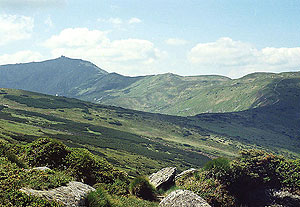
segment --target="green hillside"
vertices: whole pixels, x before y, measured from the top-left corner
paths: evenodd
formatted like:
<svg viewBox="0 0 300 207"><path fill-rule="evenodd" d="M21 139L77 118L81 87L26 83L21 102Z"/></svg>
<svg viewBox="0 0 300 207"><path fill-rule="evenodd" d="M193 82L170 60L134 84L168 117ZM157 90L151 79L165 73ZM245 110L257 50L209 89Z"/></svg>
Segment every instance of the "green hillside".
<svg viewBox="0 0 300 207"><path fill-rule="evenodd" d="M47 137L59 139L69 146L86 148L95 154L105 157L108 161L125 170L131 175L135 175L139 173L148 174L165 166L178 166L179 170L193 166L201 166L209 159L205 153L197 152L191 152L192 148L179 143L166 141L169 140L176 140L183 137L187 131L169 120L181 118L169 116L163 116L120 108L100 105L67 98L44 95L25 91L8 89L1 89L0 94L0 138L12 142L16 140L20 142L30 142L40 137ZM199 131L197 136L201 136Z"/></svg>
<svg viewBox="0 0 300 207"><path fill-rule="evenodd" d="M75 88L80 84L88 82L89 80L97 78L107 74L107 72L99 68L90 62L81 60L73 59L62 56L62 57L56 59L39 62L26 63L22 64L18 64L4 65L0 66L0 87L20 89L38 92L47 94L56 95L54 94L63 95L71 95L70 91Z"/></svg>
<svg viewBox="0 0 300 207"><path fill-rule="evenodd" d="M193 116L202 113L234 112L252 109L262 106L276 104L279 100L278 98L279 94L277 88L285 81L293 80L290 83L290 88L295 87L296 91L299 84L300 72L273 74L275 73L258 73L250 74L238 79L231 79L226 77L213 75L209 76L189 76L185 77L169 73L165 74L134 77L129 77L114 73L107 73L93 64L83 60L60 57L60 58L37 63L31 63L0 66L0 87L21 89L53 95L57 94L63 96L69 97L102 104L118 106L131 109L155 113L160 113L172 115L189 116ZM289 94L289 96L296 96L297 94Z"/></svg>
<svg viewBox="0 0 300 207"><path fill-rule="evenodd" d="M299 97L292 94L300 94L299 89L295 88L293 79L289 81L281 81L276 90L281 94L277 103L240 112L220 113L216 114L212 113L202 114L195 116L185 117L148 113L110 106L101 105L58 96L51 96L19 90L7 89L1 89L0 94L0 137L9 141L17 140L23 142L30 142L40 137L47 137L60 139L69 146L84 147L96 154L103 156L109 161L133 175L140 171L144 174L148 174L164 166L178 166L179 170L194 166L202 166L211 157L220 156L235 157L240 149L257 148L272 151L291 157L299 157L299 144L300 134L299 127L300 121L299 114Z"/></svg>
<svg viewBox="0 0 300 207"><path fill-rule="evenodd" d="M241 111L255 108L261 106L275 104L278 100L278 93L277 89L284 80L293 80L294 87L298 87L300 75L299 71L298 73L284 73L280 74L262 73L251 74L239 79L232 80L226 77L214 76L183 77L172 74L166 74L154 76L148 76L138 81L123 89L111 90L105 96L97 96L97 94L87 95L83 94L77 98L91 101L95 101L101 103L119 106L138 110L175 115L192 116L201 113L211 113Z"/></svg>

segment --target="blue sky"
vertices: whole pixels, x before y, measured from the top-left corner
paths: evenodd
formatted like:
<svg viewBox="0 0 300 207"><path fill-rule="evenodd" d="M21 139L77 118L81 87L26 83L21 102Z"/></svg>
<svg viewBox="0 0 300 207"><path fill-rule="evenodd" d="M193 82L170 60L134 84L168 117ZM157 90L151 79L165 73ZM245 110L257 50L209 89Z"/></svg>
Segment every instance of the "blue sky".
<svg viewBox="0 0 300 207"><path fill-rule="evenodd" d="M237 78L252 72L272 72L299 71L300 65L300 1L242 0L213 1L205 0L148 0L144 1L136 0L101 0L97 1L87 0L83 1L75 0L0 0L0 64L16 63L45 60L58 57L62 55L91 61L105 70L131 76L171 72L181 75L194 75L217 74Z"/></svg>

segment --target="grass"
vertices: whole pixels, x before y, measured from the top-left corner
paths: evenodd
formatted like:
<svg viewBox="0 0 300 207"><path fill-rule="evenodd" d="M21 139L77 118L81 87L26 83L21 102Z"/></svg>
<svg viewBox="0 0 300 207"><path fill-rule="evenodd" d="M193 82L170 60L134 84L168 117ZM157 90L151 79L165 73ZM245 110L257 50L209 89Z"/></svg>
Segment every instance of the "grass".
<svg viewBox="0 0 300 207"><path fill-rule="evenodd" d="M112 163L116 164L132 176L143 174L150 174L165 166L177 166L179 171L192 167L201 167L211 157L236 157L238 150L256 148L270 150L292 157L299 157L299 146L297 141L298 131L298 122L293 113L299 109L295 106L299 103L297 95L297 82L287 74L285 81L275 82L268 88L274 88L276 83L276 91L283 96L278 97L281 101L277 104L264 106L239 112L203 114L191 117L181 117L141 112L117 107L100 105L67 98L50 96L18 90L2 89L0 96L0 103L4 106L0 112L0 120L1 124L0 135L7 140L14 139L25 142L29 142L39 137L45 136L58 139L71 146L87 148L96 154L103 156ZM210 79L216 83L224 84L231 80L215 77ZM242 80L248 84L253 84L250 77L246 77ZM243 87L235 81L234 87ZM294 99L286 98L285 94ZM260 81L267 77L260 77ZM32 104L36 99L38 103ZM291 106L289 110L284 108Z"/></svg>
<svg viewBox="0 0 300 207"><path fill-rule="evenodd" d="M125 169L131 175L136 175L140 173L151 173L160 167L168 165L177 166L181 169L191 166L202 166L209 158L194 152L189 152L171 143L165 142L162 140L157 141L153 137L149 137L142 134L128 132L127 126L140 122L143 118L139 112L127 111L120 108L101 106L85 103L80 101L72 106L89 105L89 110L83 110L80 108L71 108L71 106L67 106L63 110L60 108L49 108L45 107L39 108L34 107L30 104L26 105L22 98L29 99L28 91L26 97L22 96L22 91L12 90L6 90L12 97L20 97L13 101L5 95L0 100L10 107L2 110L2 125L0 130L4 138L11 137L17 140L28 142L40 137L46 136L59 139L71 146L81 146L93 150L94 153L104 156L111 162L121 164L121 168ZM159 126L160 130L169 123L160 122L165 124L162 126L154 124L155 120L148 121L151 129ZM32 99L36 98L41 99L37 94L33 94ZM91 121L82 117L89 115L91 118ZM65 98L67 103L69 99ZM41 105L45 106L47 102ZM43 99L48 96L43 96ZM138 125L137 128L142 125ZM56 97L51 98L56 99Z"/></svg>

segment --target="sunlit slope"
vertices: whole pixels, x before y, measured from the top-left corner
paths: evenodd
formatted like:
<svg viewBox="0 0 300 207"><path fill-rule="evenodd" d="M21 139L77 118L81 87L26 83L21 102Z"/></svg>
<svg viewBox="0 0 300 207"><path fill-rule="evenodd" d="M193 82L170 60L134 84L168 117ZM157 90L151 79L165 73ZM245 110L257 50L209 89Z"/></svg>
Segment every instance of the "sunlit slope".
<svg viewBox="0 0 300 207"><path fill-rule="evenodd" d="M176 166L180 169L184 169L192 166L202 166L209 158L206 151L190 146L186 146L178 142L171 142L171 140L176 140L183 139L187 130L174 123L172 119L178 119L177 117L165 116L129 110L121 108L88 103L74 99L44 95L25 91L8 89L0 89L0 137L11 142L18 141L25 142L29 142L39 137L48 137L60 139L69 146L84 147L99 155L103 156L108 160L133 175L140 173L147 174L166 166ZM233 149L224 150L221 145L216 145L211 141L212 147L221 153L232 154L238 149ZM196 135L202 137L200 132Z"/></svg>
<svg viewBox="0 0 300 207"><path fill-rule="evenodd" d="M47 94L56 95L72 96L71 91L75 88L82 84L107 74L107 72L99 68L95 65L90 62L82 60L77 59L73 59L62 56L62 57L56 59L39 62L24 63L20 64L0 65L0 87L7 88L11 88L20 89L43 93Z"/></svg>
<svg viewBox="0 0 300 207"><path fill-rule="evenodd" d="M114 90L110 91L109 96L104 97L98 102L109 104L145 111L177 115L190 116L202 113L211 113L240 111L254 108L270 104L274 104L277 100L278 93L275 86L281 81L290 78L296 80L300 77L299 73L284 73L280 74L264 73L257 73L248 75L242 78L232 80L225 77L217 76L182 77L171 74L167 74L147 77L138 81L126 88L121 90Z"/></svg>
<svg viewBox="0 0 300 207"><path fill-rule="evenodd" d="M248 148L259 148L273 151L290 156L299 156L299 103L299 96L295 96L293 100L288 97L279 97L284 101L279 101L271 106L266 106L239 112L213 114L211 113L188 117L173 116L136 111L117 107L100 105L69 98L51 96L19 90L1 89L0 94L0 103L1 107L0 118L0 136L8 140L30 141L39 137L47 136L60 139L69 145L86 147L96 153L106 157L110 162L115 163L122 168L133 174L140 170L147 173L164 166L176 165L181 169L193 166L201 166L209 157L218 156L232 157L237 155L238 150ZM285 94L285 91L290 91L290 95L299 92L299 88L295 89L294 84L297 80L286 82L282 81L277 85L277 89L280 94ZM295 102L298 104L286 111L287 105Z"/></svg>
<svg viewBox="0 0 300 207"><path fill-rule="evenodd" d="M299 72L274 74L275 73L258 73L250 74L238 79L232 79L222 76L211 75L205 76L187 76L185 77L169 73L165 74L134 77L125 76L115 73L108 73L89 62L84 60L61 57L56 59L35 63L7 65L0 66L0 87L21 89L53 95L57 94L61 96L70 97L92 102L123 107L136 110L173 115L191 116L203 113L236 112L276 103L278 94L276 90L277 84L286 79L294 79L300 76Z"/></svg>

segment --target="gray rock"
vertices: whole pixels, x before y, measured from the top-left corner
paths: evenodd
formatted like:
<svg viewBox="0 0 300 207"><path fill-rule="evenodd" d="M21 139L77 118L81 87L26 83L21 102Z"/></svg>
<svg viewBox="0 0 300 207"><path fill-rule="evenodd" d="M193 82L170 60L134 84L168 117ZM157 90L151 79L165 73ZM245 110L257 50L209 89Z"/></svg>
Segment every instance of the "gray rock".
<svg viewBox="0 0 300 207"><path fill-rule="evenodd" d="M33 167L35 168L27 169L23 169L26 171L33 171L31 170L43 171L52 170L50 168L46 167Z"/></svg>
<svg viewBox="0 0 300 207"><path fill-rule="evenodd" d="M190 168L190 169L184 171L177 175L176 174L175 180L179 179L179 178L184 176L185 175L191 174L197 171L198 170L194 168Z"/></svg>
<svg viewBox="0 0 300 207"><path fill-rule="evenodd" d="M196 194L191 191L185 190L177 190L172 192L160 202L159 206L162 207L211 207L205 200Z"/></svg>
<svg viewBox="0 0 300 207"><path fill-rule="evenodd" d="M161 188L166 189L170 186L174 184L174 180L176 173L176 167L167 167L169 168L164 168L157 172L149 176L150 183L157 189Z"/></svg>
<svg viewBox="0 0 300 207"><path fill-rule="evenodd" d="M56 201L62 204L67 207L75 207L86 206L85 203L85 199L87 195L90 191L94 191L95 189L90 186L80 182L71 181L67 186L64 186L49 190L42 190L44 191L38 190L29 189L25 188L19 190L27 194L39 197L46 199L50 201Z"/></svg>
<svg viewBox="0 0 300 207"><path fill-rule="evenodd" d="M293 194L287 191L281 190L269 190L271 197L273 205L274 204L278 206L290 207L299 206L300 206L300 196L295 194Z"/></svg>

